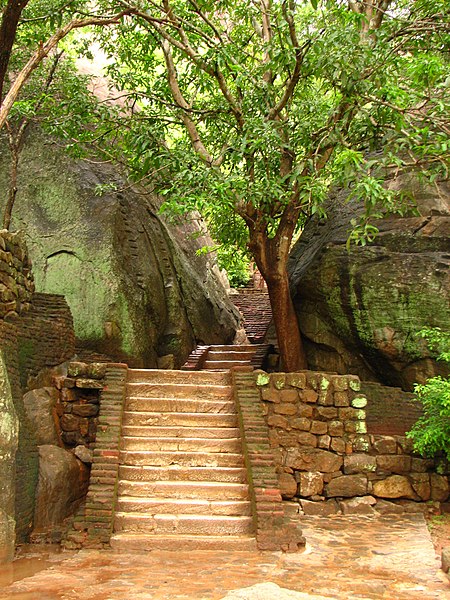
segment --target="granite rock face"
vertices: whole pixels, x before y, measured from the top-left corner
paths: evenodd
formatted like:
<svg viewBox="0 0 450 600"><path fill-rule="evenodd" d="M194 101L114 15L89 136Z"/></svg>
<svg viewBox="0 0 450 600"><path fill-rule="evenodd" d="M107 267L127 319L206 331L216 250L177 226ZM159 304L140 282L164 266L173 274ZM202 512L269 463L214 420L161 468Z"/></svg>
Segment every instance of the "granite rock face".
<svg viewBox="0 0 450 600"><path fill-rule="evenodd" d="M29 420L33 425L35 433L37 445L41 445L50 444L57 445L59 441L55 423L56 414L55 407L59 397L57 388L46 387L32 390L24 395L23 399L27 415Z"/></svg>
<svg viewBox="0 0 450 600"><path fill-rule="evenodd" d="M126 359L136 366L156 367L158 357L173 355L176 368L182 363L196 343L227 343L232 340L238 325L238 313L229 301L221 283L217 267L209 257L195 255L198 249L209 242L200 236L201 230L198 221L185 219L182 226L175 226L164 220L159 213L159 200L147 190L129 185L111 166L70 159L55 143L36 134L30 138L22 154L18 191L13 217L14 229L24 229L32 262L37 292L64 294L72 311L76 335L80 345L118 360ZM8 156L0 154L0 181L5 188ZM96 195L106 187L109 191Z"/></svg>
<svg viewBox="0 0 450 600"><path fill-rule="evenodd" d="M444 184L432 191L395 180L390 185L411 185L421 215L405 217L391 216L378 223L380 232L373 243L363 247L346 248L351 219L358 214L358 208L345 200L345 194L338 194L332 200L327 220L311 219L293 250L289 265L291 282L301 329L304 334L310 369L357 374L361 379L375 381L409 390L413 383L444 371L444 367L431 358L423 340L414 336L422 327L440 327L444 330L450 330L450 184Z"/></svg>

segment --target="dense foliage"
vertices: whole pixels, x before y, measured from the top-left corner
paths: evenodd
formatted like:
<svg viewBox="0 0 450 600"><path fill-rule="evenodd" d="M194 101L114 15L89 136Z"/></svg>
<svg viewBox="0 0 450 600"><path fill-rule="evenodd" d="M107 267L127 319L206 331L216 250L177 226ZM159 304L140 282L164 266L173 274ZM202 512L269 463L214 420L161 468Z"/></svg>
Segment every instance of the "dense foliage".
<svg viewBox="0 0 450 600"><path fill-rule="evenodd" d="M61 122L64 135L87 143L104 157L125 163L134 179L150 181L166 200L166 209L176 214L198 209L206 219L217 242L249 251L268 284L281 354L286 371L306 367L285 268L293 236L312 213L326 214L324 203L331 185L345 185L364 208L361 219L354 222L350 238L361 244L377 233L372 219L390 211L404 211L408 200L384 182L398 170L417 169L430 179L449 176L450 69L449 64L450 18L447 0L98 0L94 3L53 1L55 12L48 11L49 2L30 0L23 11L44 10L39 17L21 19L21 29L34 32L30 42L48 47L46 36L56 40L74 44L69 34L80 20L106 26L96 29L96 38L109 60L108 74L121 98L121 109L89 107L82 93L74 96ZM40 60L38 51L32 70L36 72Z"/></svg>
<svg viewBox="0 0 450 600"><path fill-rule="evenodd" d="M414 449L424 456L434 456L438 454L444 454L450 461L450 377L437 376L427 380L424 384L417 384L414 389L418 399L423 404L424 416L420 418L408 434L414 443ZM430 348L437 356L437 360L442 360L450 364L450 334L439 329L422 330L421 335L428 340Z"/></svg>

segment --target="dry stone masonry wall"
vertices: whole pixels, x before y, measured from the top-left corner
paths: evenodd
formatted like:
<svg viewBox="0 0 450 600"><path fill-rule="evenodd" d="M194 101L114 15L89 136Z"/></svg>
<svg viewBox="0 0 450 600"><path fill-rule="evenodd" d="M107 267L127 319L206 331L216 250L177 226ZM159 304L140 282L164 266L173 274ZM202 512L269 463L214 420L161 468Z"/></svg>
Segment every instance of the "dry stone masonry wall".
<svg viewBox="0 0 450 600"><path fill-rule="evenodd" d="M370 399L360 391L361 384L357 376L340 376L311 372L303 372L292 374L255 372L254 381L260 395L270 432L270 443L275 454L282 493L285 499L299 500L301 511L307 514L327 514L339 512L373 512L374 508L381 510L401 510L406 501L446 501L449 495L448 475L436 472L434 461L425 459L413 453L411 441L404 436L368 434L365 413ZM448 465L441 466L441 472L448 473Z"/></svg>
<svg viewBox="0 0 450 600"><path fill-rule="evenodd" d="M74 353L74 335L71 313L63 297L55 295L34 294L34 285L30 262L23 236L3 230L0 233L0 348L3 352L15 411L20 423L17 451L11 467L15 476L3 481L15 481L15 489L3 490L16 500L14 511L10 516L15 522L17 541L25 541L32 529L34 512L35 493L38 477L38 456L35 426L27 417L23 399L24 393L43 369L53 367L71 358ZM3 441L0 435L0 453L3 453Z"/></svg>
<svg viewBox="0 0 450 600"><path fill-rule="evenodd" d="M31 266L22 235L18 233L11 233L5 230L0 230L0 318L5 319L9 319L17 316L30 309L34 290L34 282L31 270Z"/></svg>

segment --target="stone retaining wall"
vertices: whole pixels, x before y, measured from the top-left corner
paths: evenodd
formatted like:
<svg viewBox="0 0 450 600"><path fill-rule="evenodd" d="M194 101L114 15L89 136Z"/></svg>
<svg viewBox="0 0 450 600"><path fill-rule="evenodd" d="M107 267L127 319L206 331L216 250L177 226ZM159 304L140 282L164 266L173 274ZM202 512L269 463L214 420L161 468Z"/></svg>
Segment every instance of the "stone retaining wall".
<svg viewBox="0 0 450 600"><path fill-rule="evenodd" d="M370 399L360 392L360 380L355 376L339 376L312 372L268 374L260 371L254 373L254 385L258 390L270 431L270 442L276 458L281 490L285 499L299 499L303 513L318 514L341 512L371 512L374 505L386 508L386 501L446 501L449 495L448 476L436 473L434 461L424 459L413 453L411 441L404 436L371 435L367 432L366 411Z"/></svg>
<svg viewBox="0 0 450 600"><path fill-rule="evenodd" d="M55 366L71 358L74 353L74 335L71 313L63 297L54 295L35 294L30 262L25 244L21 235L1 230L0 235L0 349L3 350L15 410L20 423L18 447L15 459L16 482L15 497L15 515L17 540L21 542L26 540L32 529L38 470L38 460L37 447L32 424L28 421L23 402L23 394L27 389L30 381L37 376L42 369ZM2 449L0 440L0 453Z"/></svg>

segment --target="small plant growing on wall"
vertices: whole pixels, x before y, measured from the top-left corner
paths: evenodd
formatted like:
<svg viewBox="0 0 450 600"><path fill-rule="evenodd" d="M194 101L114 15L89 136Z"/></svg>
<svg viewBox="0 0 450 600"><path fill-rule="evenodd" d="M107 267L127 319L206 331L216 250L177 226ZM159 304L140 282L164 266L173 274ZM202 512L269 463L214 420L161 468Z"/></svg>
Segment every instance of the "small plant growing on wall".
<svg viewBox="0 0 450 600"><path fill-rule="evenodd" d="M418 399L423 405L424 414L407 434L414 442L414 449L424 456L433 456L443 453L450 462L450 377L436 376L428 379L424 384L416 384L414 390ZM436 356L438 360L444 361L450 364L450 333L444 332L439 328L422 330L419 335L427 340L430 349Z"/></svg>

